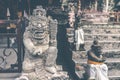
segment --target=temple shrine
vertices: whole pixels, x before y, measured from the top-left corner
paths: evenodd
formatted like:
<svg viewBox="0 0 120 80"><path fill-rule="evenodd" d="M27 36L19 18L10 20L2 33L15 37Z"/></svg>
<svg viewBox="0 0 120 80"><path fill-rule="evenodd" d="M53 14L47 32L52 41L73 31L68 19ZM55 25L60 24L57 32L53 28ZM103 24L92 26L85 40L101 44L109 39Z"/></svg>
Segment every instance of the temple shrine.
<svg viewBox="0 0 120 80"><path fill-rule="evenodd" d="M5 1L0 0L0 57L0 80L100 80L98 79L89 79L89 74L87 73L88 69L89 57L88 53L93 47L93 43L98 45L97 41L99 42L100 50L100 54L107 59L103 62L108 68L107 77L108 75L109 80L120 80L120 0L3 0Z"/></svg>

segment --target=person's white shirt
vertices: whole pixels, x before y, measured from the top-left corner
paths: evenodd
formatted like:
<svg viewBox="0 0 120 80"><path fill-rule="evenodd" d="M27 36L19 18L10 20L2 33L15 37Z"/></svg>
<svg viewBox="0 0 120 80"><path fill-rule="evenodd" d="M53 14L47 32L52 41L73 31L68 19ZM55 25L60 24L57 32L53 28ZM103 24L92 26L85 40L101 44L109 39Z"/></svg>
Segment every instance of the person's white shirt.
<svg viewBox="0 0 120 80"><path fill-rule="evenodd" d="M82 28L77 28L79 29L75 30L75 38L76 44L84 44L84 32Z"/></svg>

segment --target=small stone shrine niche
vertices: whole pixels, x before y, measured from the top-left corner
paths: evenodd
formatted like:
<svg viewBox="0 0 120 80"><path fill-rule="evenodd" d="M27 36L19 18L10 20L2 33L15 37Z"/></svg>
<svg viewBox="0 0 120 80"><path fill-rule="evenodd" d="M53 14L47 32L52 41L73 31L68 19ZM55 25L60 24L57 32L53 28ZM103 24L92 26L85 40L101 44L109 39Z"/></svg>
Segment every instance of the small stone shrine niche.
<svg viewBox="0 0 120 80"><path fill-rule="evenodd" d="M25 58L23 64L23 71L28 73L27 77L31 80L35 79L36 80L50 80L55 77L62 76L67 76L67 73L62 71L62 68L60 66L56 65L57 51L57 43L56 39L57 31L57 25L58 23L56 19L53 20L49 15L47 18L46 14L46 10L41 7L43 6L37 6L36 9L33 10L33 16L32 14L29 18L29 25L26 29L24 33L23 40L26 49Z"/></svg>

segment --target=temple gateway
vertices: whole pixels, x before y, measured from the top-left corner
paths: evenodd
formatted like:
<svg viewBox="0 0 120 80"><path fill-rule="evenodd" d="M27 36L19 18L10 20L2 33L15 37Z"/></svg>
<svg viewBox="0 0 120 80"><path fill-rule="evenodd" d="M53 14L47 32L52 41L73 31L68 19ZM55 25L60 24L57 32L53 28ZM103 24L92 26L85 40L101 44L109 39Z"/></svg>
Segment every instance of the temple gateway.
<svg viewBox="0 0 120 80"><path fill-rule="evenodd" d="M0 80L119 80L120 78L120 20L120 0L17 0L19 1L13 0L3 0L5 1L0 0L0 58Z"/></svg>

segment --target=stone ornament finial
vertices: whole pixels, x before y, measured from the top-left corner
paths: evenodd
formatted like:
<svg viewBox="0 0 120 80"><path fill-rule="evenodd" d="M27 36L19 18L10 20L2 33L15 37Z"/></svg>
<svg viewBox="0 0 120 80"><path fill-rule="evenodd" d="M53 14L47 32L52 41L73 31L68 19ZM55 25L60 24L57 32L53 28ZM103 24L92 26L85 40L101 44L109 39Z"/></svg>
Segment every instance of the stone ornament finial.
<svg viewBox="0 0 120 80"><path fill-rule="evenodd" d="M36 9L33 10L33 15L36 16L46 16L46 10L42 8L44 7L40 6L37 6Z"/></svg>
<svg viewBox="0 0 120 80"><path fill-rule="evenodd" d="M10 12L8 7L7 10L7 17L10 17Z"/></svg>

